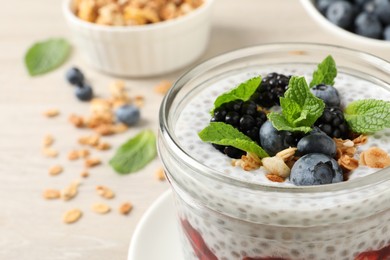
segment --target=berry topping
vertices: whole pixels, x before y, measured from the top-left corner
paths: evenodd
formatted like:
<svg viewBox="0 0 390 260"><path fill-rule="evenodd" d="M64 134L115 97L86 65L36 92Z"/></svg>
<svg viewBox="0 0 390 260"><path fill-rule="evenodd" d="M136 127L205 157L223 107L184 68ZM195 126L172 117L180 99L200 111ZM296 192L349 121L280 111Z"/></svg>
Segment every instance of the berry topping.
<svg viewBox="0 0 390 260"><path fill-rule="evenodd" d="M340 99L338 91L332 86L323 84L319 84L311 88L311 93L312 93L317 97L323 100L327 106L334 107L336 107L340 105Z"/></svg>
<svg viewBox="0 0 390 260"><path fill-rule="evenodd" d="M295 163L291 170L290 180L297 186L316 185L335 183L343 181L343 177L342 170L336 161L328 156L323 154L316 153L312 153L303 156L297 161Z"/></svg>
<svg viewBox="0 0 390 260"><path fill-rule="evenodd" d="M355 30L357 34L367 37L374 38L378 39L382 37L382 31L383 29L381 24L379 20L375 15L363 12L356 17L355 22Z"/></svg>
<svg viewBox="0 0 390 260"><path fill-rule="evenodd" d="M325 133L329 136L333 138L333 137L347 139L349 135L349 130L348 126L344 117L343 111L340 108L336 107L325 107L325 108L322 115L315 123L316 127L317 126Z"/></svg>
<svg viewBox="0 0 390 260"><path fill-rule="evenodd" d="M270 121L266 121L262 126L259 133L261 146L271 157L280 151L293 146L294 147L296 146L298 139L293 133L286 131L279 131L275 129Z"/></svg>
<svg viewBox="0 0 390 260"><path fill-rule="evenodd" d="M138 108L136 106L132 105L125 105L120 107L115 111L117 119L121 122L129 126L134 125L140 120L140 112Z"/></svg>
<svg viewBox="0 0 390 260"><path fill-rule="evenodd" d="M336 144L334 140L325 134L323 133L316 133L314 134L310 134L300 139L297 145L297 149L299 154L302 155L313 153L319 153L327 155L333 158L336 154Z"/></svg>
<svg viewBox="0 0 390 260"><path fill-rule="evenodd" d="M82 87L77 87L75 90L75 94L78 99L82 101L88 101L92 99L93 95L93 91L91 87L92 86L84 85L80 86Z"/></svg>
<svg viewBox="0 0 390 260"><path fill-rule="evenodd" d="M283 96L288 87L290 77L281 74L275 73L270 73L264 78L263 78L261 83L256 92L252 95L251 100L252 100L262 107L269 108L276 105L280 105L279 98Z"/></svg>
<svg viewBox="0 0 390 260"><path fill-rule="evenodd" d="M249 100L245 102L241 100L236 100L223 104L214 111L213 116L210 121L213 122L223 122L231 125L249 137L255 142L260 143L259 134L259 129L267 119L265 113L257 110L257 106L255 102ZM217 149L226 154L232 158L242 158L240 157L246 153L234 147L226 146L214 145Z"/></svg>
<svg viewBox="0 0 390 260"><path fill-rule="evenodd" d="M66 73L66 78L67 80L70 84L78 86L82 86L84 82L84 76L83 74L78 68L74 67L72 68L70 68Z"/></svg>

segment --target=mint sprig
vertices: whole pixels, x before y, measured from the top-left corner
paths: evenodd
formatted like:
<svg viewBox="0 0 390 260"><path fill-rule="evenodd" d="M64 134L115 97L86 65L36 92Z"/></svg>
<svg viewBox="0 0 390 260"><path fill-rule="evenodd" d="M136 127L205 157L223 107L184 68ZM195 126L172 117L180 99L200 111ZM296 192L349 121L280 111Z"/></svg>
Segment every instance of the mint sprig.
<svg viewBox="0 0 390 260"><path fill-rule="evenodd" d="M156 144L156 137L152 130L143 130L137 135L119 147L114 156L108 163L114 168L114 170L120 174L126 174L130 173L135 172L141 169L145 166L156 157L157 153Z"/></svg>
<svg viewBox="0 0 390 260"><path fill-rule="evenodd" d="M261 82L261 78L262 77L259 76L252 78L240 84L240 85L233 89L228 92L224 93L217 97L217 98L214 103L214 107L211 112L212 114L215 109L219 107L223 104L232 101L239 99L246 101L250 98L259 86Z"/></svg>
<svg viewBox="0 0 390 260"><path fill-rule="evenodd" d="M236 148L244 151L253 153L257 155L261 158L267 157L269 156L257 143L252 140L247 136L232 126L228 124L220 122L212 122L208 126L198 133L199 136L202 141L216 144L221 145L232 146Z"/></svg>
<svg viewBox="0 0 390 260"><path fill-rule="evenodd" d="M332 56L328 55L320 64L318 64L317 70L314 71L312 80L310 83L310 87L312 87L319 84L324 84L333 86L334 84L334 79L335 79L337 75L337 71L336 64Z"/></svg>
<svg viewBox="0 0 390 260"><path fill-rule="evenodd" d="M295 131L299 131L307 133L311 130L311 127L317 119L321 116L325 106L324 102L320 99L316 97L311 93L304 77L293 76L290 80L288 88L283 97L280 98L280 104L282 109L281 113L272 112L267 116L277 130Z"/></svg>
<svg viewBox="0 0 390 260"><path fill-rule="evenodd" d="M36 43L30 47L25 55L25 64L30 75L34 76L46 73L58 67L65 62L68 57L70 53L71 47L69 43L65 39L61 38L54 38L39 42Z"/></svg>
<svg viewBox="0 0 390 260"><path fill-rule="evenodd" d="M346 108L344 114L346 120L350 128L353 132L360 133L373 133L382 130L386 128L390 128L390 103L389 101L370 99L365 99L352 102Z"/></svg>

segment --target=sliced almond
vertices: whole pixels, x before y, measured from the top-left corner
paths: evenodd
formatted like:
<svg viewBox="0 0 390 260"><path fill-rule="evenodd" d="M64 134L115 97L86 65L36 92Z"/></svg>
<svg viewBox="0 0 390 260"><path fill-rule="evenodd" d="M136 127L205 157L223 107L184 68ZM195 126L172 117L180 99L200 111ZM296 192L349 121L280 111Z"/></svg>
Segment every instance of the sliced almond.
<svg viewBox="0 0 390 260"><path fill-rule="evenodd" d="M81 158L85 158L89 156L90 154L89 150L85 149L83 149L78 151L77 152L79 157Z"/></svg>
<svg viewBox="0 0 390 260"><path fill-rule="evenodd" d="M51 146L54 142L54 139L52 135L48 134L49 135L45 135L45 136L42 143L43 143L43 147L47 147Z"/></svg>
<svg viewBox="0 0 390 260"><path fill-rule="evenodd" d="M52 148L48 147L44 147L42 152L45 156L50 158L54 158L58 156L58 151Z"/></svg>
<svg viewBox="0 0 390 260"><path fill-rule="evenodd" d="M99 186L96 187L96 190L98 194L104 198L109 199L111 199L115 197L115 193L109 188L108 187L99 185Z"/></svg>
<svg viewBox="0 0 390 260"><path fill-rule="evenodd" d="M54 165L56 166L52 166L49 170L49 175L53 176L60 175L58 174L62 173L63 169L62 166L58 165Z"/></svg>
<svg viewBox="0 0 390 260"><path fill-rule="evenodd" d="M67 224L73 223L77 221L81 218L82 214L81 210L80 210L76 208L74 209L72 209L66 212L65 213L63 216L63 222Z"/></svg>
<svg viewBox="0 0 390 260"><path fill-rule="evenodd" d="M286 149L285 149L277 153L275 156L282 158L285 162L290 161L294 156L296 152L297 148L293 147L291 147Z"/></svg>
<svg viewBox="0 0 390 260"><path fill-rule="evenodd" d="M96 147L97 150L109 150L111 147L112 146L108 143L103 142L99 143Z"/></svg>
<svg viewBox="0 0 390 260"><path fill-rule="evenodd" d="M80 175L81 177L85 178L89 177L89 173L85 170L83 171L82 171Z"/></svg>
<svg viewBox="0 0 390 260"><path fill-rule="evenodd" d="M273 157L266 157L262 159L262 163L264 167L269 173L270 174L277 175L283 178L285 178L289 176L291 171L282 158L275 156Z"/></svg>
<svg viewBox="0 0 390 260"><path fill-rule="evenodd" d="M73 150L69 152L68 155L68 160L75 160L79 159L79 155L78 151L74 150Z"/></svg>
<svg viewBox="0 0 390 260"><path fill-rule="evenodd" d="M86 158L85 161L85 166L88 167L88 168L97 166L101 164L101 160L97 158Z"/></svg>
<svg viewBox="0 0 390 260"><path fill-rule="evenodd" d="M75 181L76 182L73 182L68 186L61 191L61 198L66 201L72 199L77 195L78 191L79 182Z"/></svg>
<svg viewBox="0 0 390 260"><path fill-rule="evenodd" d="M129 202L127 202L122 204L121 204L119 208L119 212L124 215L125 215L129 214L132 210L133 209L133 205Z"/></svg>
<svg viewBox="0 0 390 260"><path fill-rule="evenodd" d="M59 199L61 195L59 190L51 189L46 189L43 193L43 197L46 199Z"/></svg>
<svg viewBox="0 0 390 260"><path fill-rule="evenodd" d="M102 214L106 214L106 213L110 212L111 208L106 204L102 203L96 203L91 206L93 207L91 207L94 212Z"/></svg>
<svg viewBox="0 0 390 260"><path fill-rule="evenodd" d="M44 114L46 117L50 118L58 116L60 112L59 111L58 109L49 109L45 111Z"/></svg>
<svg viewBox="0 0 390 260"><path fill-rule="evenodd" d="M354 158L349 156L350 155L342 155L338 160L339 165L344 169L348 171L351 171L359 167L359 162L355 159Z"/></svg>
<svg viewBox="0 0 390 260"><path fill-rule="evenodd" d="M163 169L161 166L155 173L156 180L157 179L161 181L167 180L166 179L165 174Z"/></svg>

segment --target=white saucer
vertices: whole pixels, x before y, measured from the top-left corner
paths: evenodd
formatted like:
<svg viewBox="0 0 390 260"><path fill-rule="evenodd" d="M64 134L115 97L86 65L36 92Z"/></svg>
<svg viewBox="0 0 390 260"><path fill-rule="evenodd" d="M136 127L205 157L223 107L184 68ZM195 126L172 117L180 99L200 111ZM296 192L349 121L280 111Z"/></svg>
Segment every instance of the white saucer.
<svg viewBox="0 0 390 260"><path fill-rule="evenodd" d="M179 238L179 234L177 221L175 217L175 212L174 203L171 191L169 190L160 196L151 206L146 212L138 224L131 240L128 256L128 260L149 260L153 259L166 260L182 260L184 259Z"/></svg>

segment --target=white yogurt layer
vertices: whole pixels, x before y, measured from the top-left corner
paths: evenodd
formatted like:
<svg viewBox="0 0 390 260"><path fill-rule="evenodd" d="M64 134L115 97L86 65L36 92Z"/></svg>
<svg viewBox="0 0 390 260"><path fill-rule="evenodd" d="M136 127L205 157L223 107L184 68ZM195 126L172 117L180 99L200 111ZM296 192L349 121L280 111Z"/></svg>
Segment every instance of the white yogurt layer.
<svg viewBox="0 0 390 260"><path fill-rule="evenodd" d="M184 107L177 121L175 132L181 147L194 158L203 164L218 171L222 174L235 179L240 179L250 182L259 183L276 186L290 186L294 185L288 179L282 183L277 183L269 181L265 176L265 172L262 168L252 171L245 171L240 167L235 167L231 166L231 158L221 153L209 144L202 142L198 136L198 132L207 126L211 117L210 111L216 98L222 93L227 91L233 88L252 77L260 75L264 77L267 73L275 72L287 75L305 76L308 82L310 82L313 69L312 65L301 64L297 65L283 64L279 66L274 65L266 68L248 68L248 72L238 72L211 84L193 97ZM390 91L380 87L368 80L339 72L334 85L338 90L341 98L341 102L344 107L349 103L356 100L367 99L373 99L390 100ZM369 136L367 144L358 147L358 154L362 151L373 146L377 146L390 153L390 128ZM350 179L366 176L378 170L371 168L361 166L351 174Z"/></svg>

